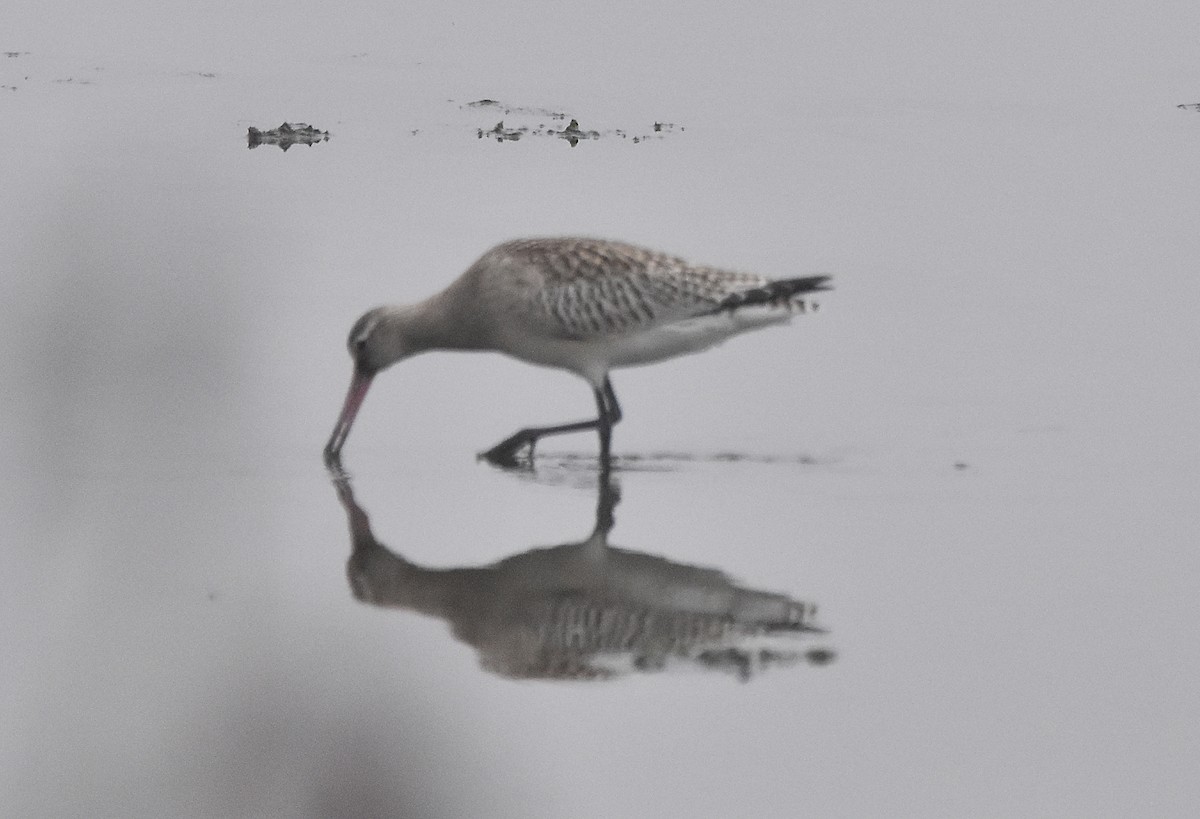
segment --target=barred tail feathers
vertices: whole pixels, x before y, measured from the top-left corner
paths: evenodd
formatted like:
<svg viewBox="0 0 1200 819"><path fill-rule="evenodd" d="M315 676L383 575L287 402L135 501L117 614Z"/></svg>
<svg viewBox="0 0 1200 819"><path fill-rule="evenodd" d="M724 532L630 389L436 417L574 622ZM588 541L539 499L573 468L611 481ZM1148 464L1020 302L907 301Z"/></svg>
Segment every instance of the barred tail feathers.
<svg viewBox="0 0 1200 819"><path fill-rule="evenodd" d="M741 307L756 305L796 306L803 310L807 305L801 294L828 290L832 288L826 284L832 279L827 275L820 275L772 281L762 286L736 292L725 297L712 312L717 313L725 310L732 311Z"/></svg>

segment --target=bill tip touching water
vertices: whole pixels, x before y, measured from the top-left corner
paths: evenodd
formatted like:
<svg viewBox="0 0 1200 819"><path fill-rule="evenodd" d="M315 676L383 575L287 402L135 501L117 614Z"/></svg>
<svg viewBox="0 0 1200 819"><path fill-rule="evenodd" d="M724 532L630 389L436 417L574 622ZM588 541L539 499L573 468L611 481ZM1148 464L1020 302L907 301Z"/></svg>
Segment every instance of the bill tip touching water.
<svg viewBox="0 0 1200 819"><path fill-rule="evenodd" d="M428 350L466 350L499 352L533 364L567 370L587 380L598 406L596 419L522 429L479 456L499 466L518 466L518 453L527 448L530 462L537 442L546 436L595 429L602 463L609 460L613 426L621 420L621 410L608 375L611 369L647 364L705 350L743 332L788 322L793 316L816 308L810 294L830 289L830 275L778 279L687 262L681 258L623 242L572 237L521 239L494 246L443 290L416 304L377 307L364 313L354 325L346 343L355 367L344 405L323 453L328 463L336 463L375 374L399 361Z"/></svg>

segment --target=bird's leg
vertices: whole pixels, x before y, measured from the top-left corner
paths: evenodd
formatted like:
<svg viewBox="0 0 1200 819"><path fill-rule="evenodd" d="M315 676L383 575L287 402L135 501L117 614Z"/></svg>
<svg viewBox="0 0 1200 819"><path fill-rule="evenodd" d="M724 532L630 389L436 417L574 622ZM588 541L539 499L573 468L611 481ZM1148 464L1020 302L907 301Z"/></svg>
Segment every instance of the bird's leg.
<svg viewBox="0 0 1200 819"><path fill-rule="evenodd" d="M480 457L498 466L513 467L520 465L515 455L525 446L529 445L531 460L533 447L541 437L597 428L600 419L590 420L555 426L523 429L519 431L485 452L481 453Z"/></svg>
<svg viewBox="0 0 1200 819"><path fill-rule="evenodd" d="M602 466L598 481L599 488L596 515L595 533L606 535L610 532L615 523L614 512L616 506L620 499L620 488L612 479L609 470Z"/></svg>
<svg viewBox="0 0 1200 819"><path fill-rule="evenodd" d="M609 470L611 465L610 446L613 421L611 410L608 405L607 390L594 390L598 411L598 429L600 447L599 454L599 461L601 472L606 474Z"/></svg>
<svg viewBox="0 0 1200 819"><path fill-rule="evenodd" d="M622 417L622 412L618 402L610 380L606 377L603 387L603 392L607 402L611 425L614 425L620 421Z"/></svg>
<svg viewBox="0 0 1200 819"><path fill-rule="evenodd" d="M607 378L602 388L593 390L599 414L596 419L553 426L523 429L478 456L496 465L504 467L514 467L520 465L515 455L524 447L529 445L531 462L534 448L539 439L553 435L592 429L596 429L600 435L601 463L606 469L610 461L611 428L621 417L621 412L610 382Z"/></svg>
<svg viewBox="0 0 1200 819"><path fill-rule="evenodd" d="M610 448L612 427L622 419L622 413L610 380L606 377L602 389L594 392L598 406L600 426L598 428L600 439L600 467L602 479L606 480L611 469L611 452Z"/></svg>

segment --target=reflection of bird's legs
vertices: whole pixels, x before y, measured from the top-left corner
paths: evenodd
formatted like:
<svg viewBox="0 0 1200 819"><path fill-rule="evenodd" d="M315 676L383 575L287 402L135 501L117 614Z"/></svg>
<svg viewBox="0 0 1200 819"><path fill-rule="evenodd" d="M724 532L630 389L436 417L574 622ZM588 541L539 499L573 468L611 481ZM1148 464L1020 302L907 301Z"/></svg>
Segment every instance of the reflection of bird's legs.
<svg viewBox="0 0 1200 819"><path fill-rule="evenodd" d="M619 485L612 480L609 467L607 462L602 462L598 480L598 496L595 532L605 534L612 530L615 523L614 512L615 506L620 502L620 492Z"/></svg>

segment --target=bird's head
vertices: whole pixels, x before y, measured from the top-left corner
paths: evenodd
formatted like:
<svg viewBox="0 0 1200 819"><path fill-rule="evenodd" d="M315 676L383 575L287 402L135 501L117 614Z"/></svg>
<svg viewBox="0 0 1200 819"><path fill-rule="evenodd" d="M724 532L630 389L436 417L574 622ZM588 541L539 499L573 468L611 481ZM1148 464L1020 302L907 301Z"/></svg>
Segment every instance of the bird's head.
<svg viewBox="0 0 1200 819"><path fill-rule="evenodd" d="M341 414L324 451L327 463L337 459L372 380L377 373L416 352L408 338L404 309L380 306L365 313L354 323L347 340L347 348L354 365L352 380Z"/></svg>
<svg viewBox="0 0 1200 819"><path fill-rule="evenodd" d="M392 307L379 307L366 312L354 324L347 339L347 349L354 363L356 371L373 375L410 355L415 351L405 332L406 325L404 309Z"/></svg>

